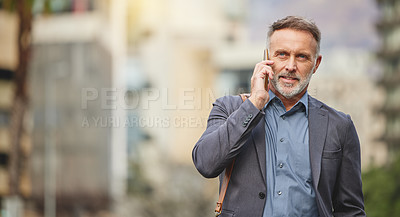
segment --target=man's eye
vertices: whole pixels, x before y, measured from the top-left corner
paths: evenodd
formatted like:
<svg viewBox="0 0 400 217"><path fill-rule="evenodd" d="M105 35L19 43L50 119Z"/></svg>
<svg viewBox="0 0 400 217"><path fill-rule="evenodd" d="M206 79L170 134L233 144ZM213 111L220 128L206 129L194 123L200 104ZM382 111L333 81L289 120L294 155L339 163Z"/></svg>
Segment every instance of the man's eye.
<svg viewBox="0 0 400 217"><path fill-rule="evenodd" d="M301 54L297 56L301 59L307 59L307 56L302 54Z"/></svg>
<svg viewBox="0 0 400 217"><path fill-rule="evenodd" d="M286 55L285 54L284 52L280 52L279 54L278 52L278 56L282 57Z"/></svg>

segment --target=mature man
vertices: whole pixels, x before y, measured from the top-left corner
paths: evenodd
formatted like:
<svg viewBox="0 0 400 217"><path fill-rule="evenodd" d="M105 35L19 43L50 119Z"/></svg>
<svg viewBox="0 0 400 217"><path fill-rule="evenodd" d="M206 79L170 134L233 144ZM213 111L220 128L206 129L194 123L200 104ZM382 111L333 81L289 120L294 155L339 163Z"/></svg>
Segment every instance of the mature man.
<svg viewBox="0 0 400 217"><path fill-rule="evenodd" d="M317 26L308 20L300 17L290 16L272 23L268 35L268 48L271 59L258 63L255 67L251 81L251 96L243 102L240 96L225 96L216 101L210 114L207 128L193 149L193 161L199 172L206 178L213 178L219 176L221 181L226 167L235 159L235 162L222 208L221 216L249 217L302 216L310 217L349 216L366 216L364 210L360 166L360 146L357 134L349 115L337 111L308 95L307 90L311 77L317 70L322 58L319 54L320 46L320 32ZM268 77L270 81L266 91L264 84Z"/></svg>

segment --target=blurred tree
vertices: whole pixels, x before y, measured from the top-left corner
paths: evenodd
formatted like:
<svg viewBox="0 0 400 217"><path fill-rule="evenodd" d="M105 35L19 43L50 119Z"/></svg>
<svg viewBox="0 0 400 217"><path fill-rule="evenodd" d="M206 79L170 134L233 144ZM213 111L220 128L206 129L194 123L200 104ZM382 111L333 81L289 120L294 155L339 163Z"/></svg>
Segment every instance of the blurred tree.
<svg viewBox="0 0 400 217"><path fill-rule="evenodd" d="M20 187L20 182L21 166L23 162L21 158L23 154L21 148L21 139L26 131L27 130L24 122L28 108L29 100L27 81L28 75L28 71L31 49L32 20L33 20L32 8L35 0L2 0L1 2L4 9L16 13L18 18L18 36L17 34L18 64L14 76L14 96L11 116L10 125L10 130L11 146L9 154L9 167L10 187L9 191L10 195L16 195L27 196L25 195L21 195ZM50 0L44 0L45 4L45 12L48 12Z"/></svg>
<svg viewBox="0 0 400 217"><path fill-rule="evenodd" d="M380 168L374 168L363 174L363 186L365 201L366 212L369 217L385 217L400 216L400 187L399 183L400 177L400 155L397 155L396 159L391 165Z"/></svg>
<svg viewBox="0 0 400 217"><path fill-rule="evenodd" d="M393 157L396 152L400 151L400 85L399 87L400 79L400 45L399 47L400 39L399 35L400 31L400 9L399 11L400 2L391 0L376 0L382 13L380 20L378 21L377 28L381 38L381 47L377 54L379 60L383 68L382 78L377 83L386 91L386 97L381 109L382 114L386 117L386 129L382 139L388 146L390 151L389 153L394 155L388 157Z"/></svg>
<svg viewBox="0 0 400 217"><path fill-rule="evenodd" d="M400 216L400 122L400 85L400 60L399 56L400 52L400 39L399 35L400 31L400 10L398 9L400 5L400 1L386 0L376 0L377 3L382 13L377 25L377 29L382 41L380 50L378 51L377 56L381 64L383 72L381 78L377 83L386 91L386 97L380 111L386 117L386 128L382 140L388 145L389 153L389 157L385 166L378 168L373 168L363 174L363 185L365 200L365 205L368 216L373 217L383 217Z"/></svg>

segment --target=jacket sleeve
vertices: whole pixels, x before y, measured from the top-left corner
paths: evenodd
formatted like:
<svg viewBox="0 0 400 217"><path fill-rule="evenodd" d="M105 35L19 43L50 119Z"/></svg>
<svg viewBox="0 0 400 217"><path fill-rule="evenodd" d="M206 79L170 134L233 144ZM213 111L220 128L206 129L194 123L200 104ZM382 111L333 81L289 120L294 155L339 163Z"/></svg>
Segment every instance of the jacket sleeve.
<svg viewBox="0 0 400 217"><path fill-rule="evenodd" d="M211 111L208 119L207 128L193 148L192 154L193 162L200 174L207 178L213 178L218 176L240 152L250 134L251 131L264 116L264 113L259 110L248 100L242 103L240 96L226 96L216 100Z"/></svg>
<svg viewBox="0 0 400 217"><path fill-rule="evenodd" d="M335 195L333 197L334 216L366 216L364 209L364 202L362 190L361 172L360 153L360 145L356 130L351 118L347 114L347 126L346 135L344 140L343 151L343 156L338 177L337 178Z"/></svg>

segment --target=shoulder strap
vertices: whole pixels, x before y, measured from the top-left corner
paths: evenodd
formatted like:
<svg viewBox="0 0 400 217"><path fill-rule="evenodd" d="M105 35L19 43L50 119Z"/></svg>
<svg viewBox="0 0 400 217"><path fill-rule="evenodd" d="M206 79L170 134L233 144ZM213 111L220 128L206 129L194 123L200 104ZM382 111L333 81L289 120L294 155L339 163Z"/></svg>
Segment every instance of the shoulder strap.
<svg viewBox="0 0 400 217"><path fill-rule="evenodd" d="M249 93L245 93L243 94L239 94L243 102L248 98L250 97L250 94Z"/></svg>
<svg viewBox="0 0 400 217"><path fill-rule="evenodd" d="M222 210L222 206L225 196L230 179L232 172L235 160L233 160L225 170L225 173L221 187L218 202L217 200L217 205L215 209L215 213L217 217L218 216L220 215ZM240 94L241 97L243 102L251 95L249 94Z"/></svg>

